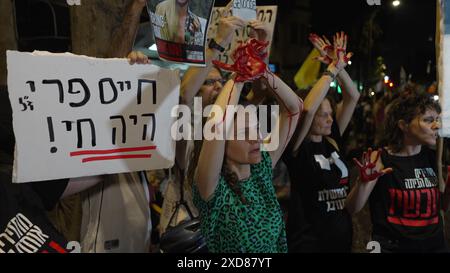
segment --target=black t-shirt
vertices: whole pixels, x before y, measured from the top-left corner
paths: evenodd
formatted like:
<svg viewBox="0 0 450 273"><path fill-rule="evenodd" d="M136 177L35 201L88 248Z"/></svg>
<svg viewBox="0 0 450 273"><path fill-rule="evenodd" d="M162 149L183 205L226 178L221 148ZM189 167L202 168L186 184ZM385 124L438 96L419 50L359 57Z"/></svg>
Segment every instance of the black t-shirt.
<svg viewBox="0 0 450 273"><path fill-rule="evenodd" d="M290 150L284 154L284 159L289 171L291 183L291 192L287 225L288 248L290 252L351 252L352 226L351 218L344 205L349 190L348 179L348 170L344 161L335 147L329 139L333 139L338 146L342 143L338 125L333 121L332 133L329 137L325 138L319 143L304 140L296 156L292 156Z"/></svg>
<svg viewBox="0 0 450 273"><path fill-rule="evenodd" d="M433 249L441 249L445 244L444 240L442 219L440 214L441 204L435 152L427 147L423 147L418 155L403 157L390 155L384 148L380 156L385 168L389 167L393 168L393 172L380 177L369 198L373 228L373 234L376 239L380 237L398 241L399 250L420 251L433 251Z"/></svg>
<svg viewBox="0 0 450 273"><path fill-rule="evenodd" d="M10 173L3 170L0 173L0 253L65 253L67 242L59 232L55 229L47 218L46 211L54 207L67 186L68 180L18 184L12 184Z"/></svg>

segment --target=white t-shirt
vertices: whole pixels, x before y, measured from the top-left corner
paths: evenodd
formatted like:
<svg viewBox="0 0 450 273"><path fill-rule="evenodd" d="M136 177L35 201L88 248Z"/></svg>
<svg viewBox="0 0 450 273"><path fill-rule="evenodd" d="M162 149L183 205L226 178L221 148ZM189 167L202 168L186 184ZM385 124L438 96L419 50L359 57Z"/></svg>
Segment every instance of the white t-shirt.
<svg viewBox="0 0 450 273"><path fill-rule="evenodd" d="M104 175L104 181L83 193L82 206L81 246L84 253L144 253L149 252L151 229L152 229L149 202L149 197L148 186L145 180L142 180L138 172Z"/></svg>

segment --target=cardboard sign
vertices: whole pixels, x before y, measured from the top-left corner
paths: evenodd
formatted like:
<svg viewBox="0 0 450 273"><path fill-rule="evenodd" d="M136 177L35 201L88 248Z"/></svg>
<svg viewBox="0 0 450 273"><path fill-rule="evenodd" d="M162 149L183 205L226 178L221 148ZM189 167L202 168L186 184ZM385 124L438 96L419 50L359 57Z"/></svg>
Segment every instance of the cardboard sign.
<svg viewBox="0 0 450 273"><path fill-rule="evenodd" d="M70 54L53 54L46 52L23 53L15 51L7 51L9 97L13 111L13 122L16 141L16 149L13 178L14 182L25 182L145 170L167 168L173 165L175 154L175 143L171 137L170 126L175 120L171 116L171 109L178 104L180 80L178 71L171 71L152 65L129 65L126 59L100 59Z"/></svg>
<svg viewBox="0 0 450 273"><path fill-rule="evenodd" d="M214 5L214 0L147 0L147 10L149 14L158 53L161 59L176 62L202 66L205 66L205 53L206 37L212 9Z"/></svg>
<svg viewBox="0 0 450 273"><path fill-rule="evenodd" d="M234 0L233 5L232 13L233 15L241 18L247 21L251 20L256 19L257 12L256 9L257 9L256 4L256 0Z"/></svg>
<svg viewBox="0 0 450 273"><path fill-rule="evenodd" d="M277 11L277 6L258 6L256 10L257 12L257 19L268 24L269 30L268 36L269 34L270 43L268 49L269 55L276 21ZM239 43L239 41L246 41L249 37L250 27L248 26L243 29L236 32L237 33L232 42L225 50L226 51L218 55L218 60L225 63L232 64L231 54L232 54ZM220 7L214 7L211 20L210 28L208 31L208 40L215 37L220 17L219 11Z"/></svg>

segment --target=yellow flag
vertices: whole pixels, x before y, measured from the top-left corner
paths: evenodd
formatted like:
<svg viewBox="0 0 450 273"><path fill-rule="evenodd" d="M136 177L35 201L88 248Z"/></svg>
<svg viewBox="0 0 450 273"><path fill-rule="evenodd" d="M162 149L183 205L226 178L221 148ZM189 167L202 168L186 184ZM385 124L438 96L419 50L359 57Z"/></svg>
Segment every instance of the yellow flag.
<svg viewBox="0 0 450 273"><path fill-rule="evenodd" d="M314 48L308 56L304 62L299 70L294 77L294 81L298 89L306 89L312 86L316 81L318 77L320 69L321 63L313 58L320 56L320 52Z"/></svg>

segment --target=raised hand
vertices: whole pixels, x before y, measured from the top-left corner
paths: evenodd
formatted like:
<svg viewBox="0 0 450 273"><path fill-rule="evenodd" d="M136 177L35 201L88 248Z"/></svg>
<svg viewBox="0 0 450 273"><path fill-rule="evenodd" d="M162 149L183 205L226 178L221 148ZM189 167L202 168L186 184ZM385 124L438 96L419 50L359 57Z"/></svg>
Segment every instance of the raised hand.
<svg viewBox="0 0 450 273"><path fill-rule="evenodd" d="M325 36L320 37L316 34L312 33L309 36L309 40L313 45L320 53L321 57L315 57L315 59L327 65L328 65L333 61L334 55L334 48L333 46Z"/></svg>
<svg viewBox="0 0 450 273"><path fill-rule="evenodd" d="M258 20L253 20L249 21L249 26L251 27L249 35L250 38L254 38L260 41L262 41L264 42L269 40L269 29L267 24Z"/></svg>
<svg viewBox="0 0 450 273"><path fill-rule="evenodd" d="M263 42L252 38L245 42L239 45L232 54L232 58L234 63L230 65L213 59L213 64L224 70L225 70L237 73L236 77L235 82L246 82L253 81L257 79L267 75L268 72L267 65L264 60L267 56L267 47L270 42Z"/></svg>
<svg viewBox="0 0 450 273"><path fill-rule="evenodd" d="M228 5L219 11L220 15L219 24L218 24L216 37L214 38L218 44L219 44L223 47L227 47L231 42L233 37L236 30L243 28L246 24L244 20L240 18L235 16L231 16L231 9L233 4L233 0L226 4Z"/></svg>
<svg viewBox="0 0 450 273"><path fill-rule="evenodd" d="M358 167L360 172L360 178L361 182L365 183L373 181L385 174L392 172L392 168L383 169L379 161L380 159L381 149L378 149L375 159L373 161L371 160L373 151L369 147L368 151L363 153L362 159L362 163L355 158L352 159Z"/></svg>

